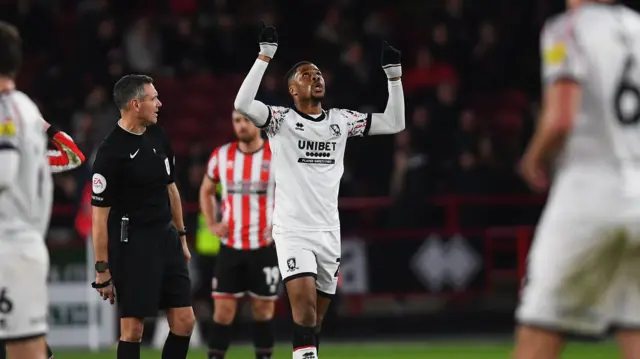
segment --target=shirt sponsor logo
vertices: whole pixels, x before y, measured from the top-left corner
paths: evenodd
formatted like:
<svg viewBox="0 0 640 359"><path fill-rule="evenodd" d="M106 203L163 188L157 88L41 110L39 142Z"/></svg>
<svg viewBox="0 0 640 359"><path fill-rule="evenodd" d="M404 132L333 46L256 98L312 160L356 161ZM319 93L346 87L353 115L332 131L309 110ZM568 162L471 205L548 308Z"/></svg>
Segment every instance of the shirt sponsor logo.
<svg viewBox="0 0 640 359"><path fill-rule="evenodd" d="M335 164L335 159L329 157L332 157L332 153L336 151L337 142L312 141L300 140L298 142L298 148L304 151L304 157L298 158L298 163L313 164Z"/></svg>

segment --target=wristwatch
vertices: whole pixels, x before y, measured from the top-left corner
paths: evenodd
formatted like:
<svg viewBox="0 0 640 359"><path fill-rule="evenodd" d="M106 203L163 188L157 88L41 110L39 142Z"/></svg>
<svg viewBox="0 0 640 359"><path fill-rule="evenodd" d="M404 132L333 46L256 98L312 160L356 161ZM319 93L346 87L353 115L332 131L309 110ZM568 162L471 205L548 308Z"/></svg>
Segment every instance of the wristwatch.
<svg viewBox="0 0 640 359"><path fill-rule="evenodd" d="M103 261L99 261L95 263L95 268L96 272L100 273L104 273L105 272L109 269L108 264L107 262Z"/></svg>
<svg viewBox="0 0 640 359"><path fill-rule="evenodd" d="M186 236L187 234L187 228L185 225L182 230L178 230L179 237L180 236Z"/></svg>

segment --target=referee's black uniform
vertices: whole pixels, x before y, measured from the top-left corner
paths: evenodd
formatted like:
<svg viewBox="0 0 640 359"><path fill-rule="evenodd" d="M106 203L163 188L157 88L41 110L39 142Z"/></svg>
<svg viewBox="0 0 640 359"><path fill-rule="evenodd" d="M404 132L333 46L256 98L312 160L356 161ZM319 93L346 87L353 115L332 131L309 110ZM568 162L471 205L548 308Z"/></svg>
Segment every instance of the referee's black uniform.
<svg viewBox="0 0 640 359"><path fill-rule="evenodd" d="M167 186L175 181L174 168L174 155L167 137L160 126L150 125L142 134L130 133L118 125L106 138L98 149L93 168L93 181L92 206L111 207L108 222L108 239L109 269L113 278L120 317L124 318L131 317L140 318L156 316L160 309L191 307L191 286L187 264L178 232L173 226Z"/></svg>

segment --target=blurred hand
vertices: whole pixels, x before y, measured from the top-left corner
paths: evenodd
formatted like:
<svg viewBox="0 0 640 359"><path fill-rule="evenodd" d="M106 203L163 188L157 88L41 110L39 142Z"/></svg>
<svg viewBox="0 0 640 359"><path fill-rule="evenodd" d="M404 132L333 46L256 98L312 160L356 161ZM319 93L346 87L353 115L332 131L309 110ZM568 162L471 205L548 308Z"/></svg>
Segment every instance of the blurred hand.
<svg viewBox="0 0 640 359"><path fill-rule="evenodd" d="M227 224L223 222L218 222L220 223L210 224L208 226L210 232L220 238L224 238L228 235L228 231L229 229Z"/></svg>
<svg viewBox="0 0 640 359"><path fill-rule="evenodd" d="M101 297L105 300L109 300L109 301L112 306L115 302L115 296L113 283L112 283L106 287L102 288L96 288ZM109 270L108 270L103 273L96 273L96 281L95 279L96 284L100 284L105 283L112 278L111 274Z"/></svg>
<svg viewBox="0 0 640 359"><path fill-rule="evenodd" d="M544 170L544 166L538 161L534 159L529 156L525 155L520 164L520 168L519 168L521 175L526 182L532 190L536 192L541 193L545 192L548 188L549 184L548 177Z"/></svg>
<svg viewBox="0 0 640 359"><path fill-rule="evenodd" d="M267 245L269 245L273 242L272 231L272 226L268 226L264 231L264 237L267 242Z"/></svg>
<svg viewBox="0 0 640 359"><path fill-rule="evenodd" d="M187 264L189 264L191 257L190 251L187 244L186 240L186 236L181 236L182 248L185 259Z"/></svg>

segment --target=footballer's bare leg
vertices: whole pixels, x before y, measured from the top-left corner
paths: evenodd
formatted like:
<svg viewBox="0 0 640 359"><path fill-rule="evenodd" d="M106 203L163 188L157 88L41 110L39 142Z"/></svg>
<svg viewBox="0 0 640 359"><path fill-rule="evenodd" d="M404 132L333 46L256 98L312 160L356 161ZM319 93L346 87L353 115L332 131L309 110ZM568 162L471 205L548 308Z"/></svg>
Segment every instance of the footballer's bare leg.
<svg viewBox="0 0 640 359"><path fill-rule="evenodd" d="M45 338L44 336L38 336L40 337L25 339L26 340L10 341L6 343L6 351L9 358L14 359L47 359L47 354Z"/></svg>
<svg viewBox="0 0 640 359"><path fill-rule="evenodd" d="M531 326L523 325L519 325L516 330L516 344L513 359L555 359L559 358L564 346L564 336L560 333Z"/></svg>
<svg viewBox="0 0 640 359"><path fill-rule="evenodd" d="M0 359L7 359L6 348L6 342L2 340L0 340ZM52 352L48 344L46 344L47 356L48 359L53 359L54 357Z"/></svg>
<svg viewBox="0 0 640 359"><path fill-rule="evenodd" d="M232 295L214 295L214 303L213 326L208 341L208 359L223 359L230 345L231 339L231 327L237 312L237 298Z"/></svg>
<svg viewBox="0 0 640 359"><path fill-rule="evenodd" d="M633 359L640 358L640 330L634 329L622 329L617 332L616 337L623 359Z"/></svg>
<svg viewBox="0 0 640 359"><path fill-rule="evenodd" d="M166 313L167 319L170 330L164 345L162 353L162 359L186 359L188 353L190 340L195 323L195 315L192 306L186 306L184 307L179 307L167 308Z"/></svg>
<svg viewBox="0 0 640 359"><path fill-rule="evenodd" d="M333 296L326 294L322 292L318 291L317 294L317 303L316 307L317 315L315 332L316 347L319 353L320 342L319 344L319 335L321 331L323 321L325 316L327 312Z"/></svg>
<svg viewBox="0 0 640 359"><path fill-rule="evenodd" d="M144 325L143 318L127 317L120 319L120 324L121 332L117 350L117 359L140 359L140 345L144 329Z"/></svg>
<svg viewBox="0 0 640 359"><path fill-rule="evenodd" d="M317 351L315 337L315 331L317 320L316 303L317 305L316 282L314 277L310 275L305 275L290 280L285 279L288 296L291 306L294 325L293 350L293 359L313 359L317 358Z"/></svg>
<svg viewBox="0 0 640 359"><path fill-rule="evenodd" d="M275 299L253 297L251 300L251 307L253 319L253 340L256 357L258 359L272 359L275 340L273 324L273 319L275 311Z"/></svg>

